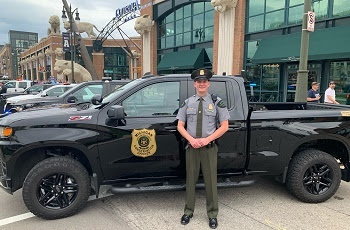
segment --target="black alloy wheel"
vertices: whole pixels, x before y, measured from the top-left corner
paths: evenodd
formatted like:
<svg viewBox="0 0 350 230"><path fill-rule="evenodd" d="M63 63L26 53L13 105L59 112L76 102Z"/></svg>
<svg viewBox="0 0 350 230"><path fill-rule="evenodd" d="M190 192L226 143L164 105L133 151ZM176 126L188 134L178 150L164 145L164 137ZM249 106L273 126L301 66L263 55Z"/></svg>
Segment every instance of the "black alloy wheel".
<svg viewBox="0 0 350 230"><path fill-rule="evenodd" d="M292 158L289 165L286 181L287 188L293 195L303 202L312 203L318 203L326 201L336 193L341 181L341 171L338 163L332 155L319 150L309 149L298 153L294 156Z"/></svg>
<svg viewBox="0 0 350 230"><path fill-rule="evenodd" d="M68 207L72 203L74 202L77 197L79 191L79 187L75 179L71 176L64 173L57 173L42 179L40 183L37 187L37 198L40 204L49 209L60 209Z"/></svg>
<svg viewBox="0 0 350 230"><path fill-rule="evenodd" d="M23 186L22 194L24 202L28 209L36 216L46 219L56 219L71 216L77 213L85 206L90 194L90 179L87 171L81 163L69 157L51 157L40 162L32 168L26 177Z"/></svg>
<svg viewBox="0 0 350 230"><path fill-rule="evenodd" d="M306 170L303 181L304 182L304 186L311 194L318 195L322 194L328 191L330 188L332 184L333 178L333 173L329 166L326 164L315 164Z"/></svg>

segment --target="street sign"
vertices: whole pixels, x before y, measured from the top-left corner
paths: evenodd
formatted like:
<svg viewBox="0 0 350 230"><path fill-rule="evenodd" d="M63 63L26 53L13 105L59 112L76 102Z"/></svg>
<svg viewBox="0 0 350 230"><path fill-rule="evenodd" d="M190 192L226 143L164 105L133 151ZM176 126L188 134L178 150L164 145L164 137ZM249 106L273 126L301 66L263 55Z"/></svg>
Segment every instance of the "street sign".
<svg viewBox="0 0 350 230"><path fill-rule="evenodd" d="M113 74L115 72L112 70L104 70L104 73L108 73Z"/></svg>
<svg viewBox="0 0 350 230"><path fill-rule="evenodd" d="M70 42L70 33L64 32L62 33L62 37L63 51L65 52L69 52L71 51Z"/></svg>
<svg viewBox="0 0 350 230"><path fill-rule="evenodd" d="M308 11L307 16L307 30L311 32L314 32L315 20L315 13L311 11Z"/></svg>

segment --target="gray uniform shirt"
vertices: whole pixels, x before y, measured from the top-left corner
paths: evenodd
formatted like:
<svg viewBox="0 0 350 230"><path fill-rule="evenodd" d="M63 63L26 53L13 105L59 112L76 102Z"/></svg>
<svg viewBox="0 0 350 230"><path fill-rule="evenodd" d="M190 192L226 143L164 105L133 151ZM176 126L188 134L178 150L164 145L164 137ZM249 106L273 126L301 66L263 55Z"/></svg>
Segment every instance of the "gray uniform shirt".
<svg viewBox="0 0 350 230"><path fill-rule="evenodd" d="M209 136L214 133L217 128L217 122L221 123L223 121L230 119L230 116L227 108L218 96L217 100L215 104L213 102L210 94L205 95L203 98L203 110L202 117L203 115L202 124L202 137L204 138ZM185 123L185 125L187 121L187 131L192 137L196 137L197 114L198 110L199 100L200 96L194 95L186 100L179 110L177 115L177 119Z"/></svg>

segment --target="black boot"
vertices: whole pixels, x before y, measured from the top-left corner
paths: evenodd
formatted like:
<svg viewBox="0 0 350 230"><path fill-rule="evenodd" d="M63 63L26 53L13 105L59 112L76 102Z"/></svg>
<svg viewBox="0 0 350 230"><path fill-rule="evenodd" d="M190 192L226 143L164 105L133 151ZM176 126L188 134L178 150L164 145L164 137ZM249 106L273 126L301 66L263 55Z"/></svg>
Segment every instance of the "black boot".
<svg viewBox="0 0 350 230"><path fill-rule="evenodd" d="M209 218L209 227L212 229L216 229L218 225L218 223L217 218Z"/></svg>
<svg viewBox="0 0 350 230"><path fill-rule="evenodd" d="M193 216L193 214L189 215L184 214L181 218L181 224L183 225L187 225L190 221L190 220Z"/></svg>

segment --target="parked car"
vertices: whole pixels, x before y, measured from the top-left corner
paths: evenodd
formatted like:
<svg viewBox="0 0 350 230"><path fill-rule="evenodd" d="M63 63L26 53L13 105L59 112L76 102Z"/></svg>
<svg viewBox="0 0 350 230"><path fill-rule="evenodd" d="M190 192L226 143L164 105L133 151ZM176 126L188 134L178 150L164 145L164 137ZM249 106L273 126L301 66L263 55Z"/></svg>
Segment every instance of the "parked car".
<svg viewBox="0 0 350 230"><path fill-rule="evenodd" d="M106 191L112 194L139 192L179 190L185 189L185 149L186 143L177 130L177 111L185 99L195 94L192 81L189 75L168 75L170 76L150 77L135 80L116 90L104 98L99 95L94 95L89 106L61 106L43 110L36 108L2 117L0 121L0 173L0 185L5 191L12 193L22 188L24 202L30 211L41 218L54 219L73 215L84 207L92 190L98 198L102 184L102 195ZM255 175L271 175L286 185L290 192L301 201L311 203L323 202L334 195L342 180L349 182L350 178L350 107L309 103L258 103L248 104L243 79L239 77L215 76L210 80L210 93L216 93L225 103L230 113L229 130L219 139L218 154L218 187L233 187L253 185ZM198 187L204 187L203 180L199 179Z"/></svg>
<svg viewBox="0 0 350 230"><path fill-rule="evenodd" d="M96 81L83 82L79 84L75 87L69 90L58 97L46 97L34 98L23 101L19 101L11 105L12 107L17 109L21 111L26 109L35 107L40 106L56 104L77 103L84 103L89 102L94 95L99 94L104 96L108 94L114 90L124 85L131 81L127 80L119 80L107 81L100 80ZM15 112L14 109L10 111Z"/></svg>
<svg viewBox="0 0 350 230"><path fill-rule="evenodd" d="M29 80L16 81L14 80L12 81L8 81L5 85L7 88L7 92L23 92L24 90L28 88L34 84L33 81Z"/></svg>
<svg viewBox="0 0 350 230"><path fill-rule="evenodd" d="M55 85L37 94L28 94L11 97L7 99L7 103L6 101L4 112L10 111L11 112L12 105L17 103L21 101L24 101L37 98L48 97L58 97L67 91L76 86L76 84L70 84L66 85L60 84L59 85Z"/></svg>

